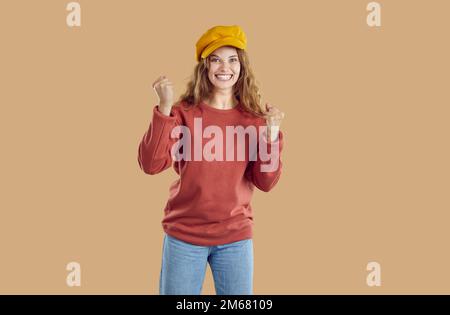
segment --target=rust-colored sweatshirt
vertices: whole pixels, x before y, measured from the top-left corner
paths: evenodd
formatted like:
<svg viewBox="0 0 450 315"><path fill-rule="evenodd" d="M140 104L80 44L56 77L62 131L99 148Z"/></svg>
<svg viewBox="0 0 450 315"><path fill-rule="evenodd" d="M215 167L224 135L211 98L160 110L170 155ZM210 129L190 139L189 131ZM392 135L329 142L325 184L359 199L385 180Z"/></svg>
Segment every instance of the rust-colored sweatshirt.
<svg viewBox="0 0 450 315"><path fill-rule="evenodd" d="M219 110L201 101L197 106L190 106L186 103L178 103L172 107L170 116L165 115L158 110L158 105L154 106L152 120L139 145L138 152L138 161L141 168L147 174L158 174L172 165L179 177L170 187L168 200L164 209L163 228L166 233L185 242L202 246L215 246L251 238L253 237L253 214L251 199L255 186L266 193L273 188L280 178L282 166L281 155L283 144L283 134L281 130L276 141L267 141L266 134L261 132L266 124L265 120L246 111L241 104L231 109ZM238 140L238 129L248 131L241 140L245 138L245 144ZM251 138L249 128L257 131L256 144ZM237 132L230 137L229 128L233 128ZM264 165L271 164L270 168L264 170ZM244 152L244 156L238 154Z"/></svg>

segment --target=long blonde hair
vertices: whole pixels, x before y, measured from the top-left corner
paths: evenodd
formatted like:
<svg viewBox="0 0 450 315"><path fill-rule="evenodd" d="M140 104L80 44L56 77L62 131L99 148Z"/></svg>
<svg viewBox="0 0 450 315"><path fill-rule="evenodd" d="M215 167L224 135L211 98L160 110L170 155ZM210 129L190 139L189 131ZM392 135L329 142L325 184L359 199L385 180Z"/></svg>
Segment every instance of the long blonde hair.
<svg viewBox="0 0 450 315"><path fill-rule="evenodd" d="M263 117L264 113L261 107L261 97L257 83L249 62L249 57L245 50L236 48L239 60L241 65L239 77L233 88L233 94L241 103L245 110L256 115L256 116ZM178 102L182 102L187 103L189 107L196 106L199 102L209 98L213 90L213 86L209 80L208 75L209 67L208 58L205 58L200 61L196 65L188 83L185 93L180 96Z"/></svg>

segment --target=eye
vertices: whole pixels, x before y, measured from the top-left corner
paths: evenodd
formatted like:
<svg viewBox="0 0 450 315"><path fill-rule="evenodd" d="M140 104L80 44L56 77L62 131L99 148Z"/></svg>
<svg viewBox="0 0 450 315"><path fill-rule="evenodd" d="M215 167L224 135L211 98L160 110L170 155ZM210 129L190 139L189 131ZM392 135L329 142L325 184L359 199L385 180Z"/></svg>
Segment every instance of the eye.
<svg viewBox="0 0 450 315"><path fill-rule="evenodd" d="M236 58L231 58L231 60L230 58L231 62L236 62L239 60Z"/></svg>
<svg viewBox="0 0 450 315"><path fill-rule="evenodd" d="M212 58L211 61L214 62L218 61L218 58Z"/></svg>

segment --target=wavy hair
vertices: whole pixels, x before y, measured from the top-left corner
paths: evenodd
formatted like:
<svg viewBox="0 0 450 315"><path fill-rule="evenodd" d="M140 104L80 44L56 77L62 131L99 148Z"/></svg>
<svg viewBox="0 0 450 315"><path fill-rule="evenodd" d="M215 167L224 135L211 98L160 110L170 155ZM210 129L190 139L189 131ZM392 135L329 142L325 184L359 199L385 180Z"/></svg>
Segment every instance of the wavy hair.
<svg viewBox="0 0 450 315"><path fill-rule="evenodd" d="M239 77L237 81L233 86L233 95L237 98L244 108L247 111L259 117L264 117L264 112L261 106L261 98L255 77L251 68L248 55L245 50L241 49L235 47L237 52L241 67ZM199 102L209 98L213 90L213 86L208 77L209 65L208 58L203 58L196 65L188 83L185 93L180 96L178 102L185 102L190 107L196 106Z"/></svg>

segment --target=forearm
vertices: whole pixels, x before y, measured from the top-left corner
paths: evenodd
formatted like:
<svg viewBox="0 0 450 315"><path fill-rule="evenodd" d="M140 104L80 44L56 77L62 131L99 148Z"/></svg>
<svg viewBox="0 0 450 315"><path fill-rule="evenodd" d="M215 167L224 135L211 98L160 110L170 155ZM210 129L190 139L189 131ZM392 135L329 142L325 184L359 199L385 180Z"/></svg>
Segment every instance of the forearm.
<svg viewBox="0 0 450 315"><path fill-rule="evenodd" d="M139 145L138 154L138 161L141 168L146 174L156 174L164 170L170 166L172 161L169 148L171 141L170 134L176 123L176 117L172 116L167 116L159 111L159 106L155 106L153 110L153 115L152 120L148 129L144 135Z"/></svg>

